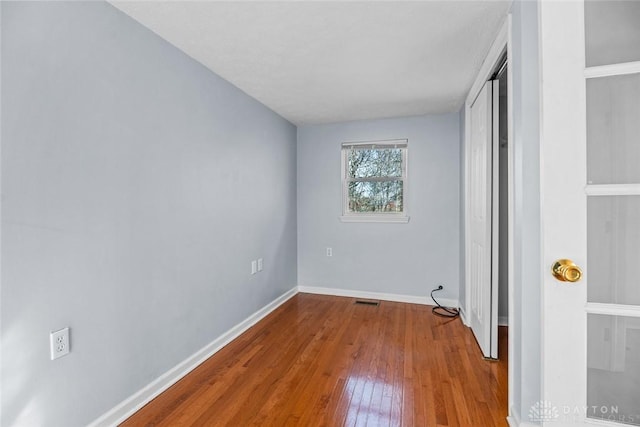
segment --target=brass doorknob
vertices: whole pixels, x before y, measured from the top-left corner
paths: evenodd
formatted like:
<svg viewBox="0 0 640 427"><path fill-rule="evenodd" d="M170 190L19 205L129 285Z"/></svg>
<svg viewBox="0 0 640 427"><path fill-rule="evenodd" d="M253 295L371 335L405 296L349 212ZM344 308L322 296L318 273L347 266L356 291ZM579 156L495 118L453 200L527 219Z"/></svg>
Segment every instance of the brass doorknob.
<svg viewBox="0 0 640 427"><path fill-rule="evenodd" d="M560 281L572 282L576 282L580 280L582 276L582 271L573 261L566 259L560 259L555 262L552 267L552 272L555 278Z"/></svg>

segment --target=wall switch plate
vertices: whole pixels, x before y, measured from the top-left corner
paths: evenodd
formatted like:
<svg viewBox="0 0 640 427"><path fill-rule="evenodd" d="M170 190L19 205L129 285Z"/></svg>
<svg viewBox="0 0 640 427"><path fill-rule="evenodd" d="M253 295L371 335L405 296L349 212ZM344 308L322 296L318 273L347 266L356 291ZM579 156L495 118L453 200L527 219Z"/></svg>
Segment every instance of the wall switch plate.
<svg viewBox="0 0 640 427"><path fill-rule="evenodd" d="M50 333L50 352L51 360L54 360L63 356L69 354L70 350L69 327Z"/></svg>
<svg viewBox="0 0 640 427"><path fill-rule="evenodd" d="M257 273L257 262L258 261L254 260L252 261L251 262L251 274L253 275Z"/></svg>
<svg viewBox="0 0 640 427"><path fill-rule="evenodd" d="M332 249L331 247L327 247L326 250L326 256L328 257L332 257Z"/></svg>
<svg viewBox="0 0 640 427"><path fill-rule="evenodd" d="M257 271L259 272L263 270L263 258L259 258L257 261Z"/></svg>

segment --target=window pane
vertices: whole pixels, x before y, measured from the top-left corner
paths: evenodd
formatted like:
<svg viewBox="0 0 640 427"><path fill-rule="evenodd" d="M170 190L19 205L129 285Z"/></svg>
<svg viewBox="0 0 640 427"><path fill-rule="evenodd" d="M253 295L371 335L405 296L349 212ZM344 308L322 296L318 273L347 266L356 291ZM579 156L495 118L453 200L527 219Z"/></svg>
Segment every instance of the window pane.
<svg viewBox="0 0 640 427"><path fill-rule="evenodd" d="M402 177L402 149L398 148L389 148L385 149L351 149L348 153L348 168L347 173L350 178L385 177Z"/></svg>
<svg viewBox="0 0 640 427"><path fill-rule="evenodd" d="M637 137L640 133L640 73L618 76L587 79L587 126L588 184L611 184L640 183L640 145Z"/></svg>
<svg viewBox="0 0 640 427"><path fill-rule="evenodd" d="M587 322L588 327L587 338L587 417L634 425L640 425L640 359L640 318L593 314L589 314Z"/></svg>
<svg viewBox="0 0 640 427"><path fill-rule="evenodd" d="M586 66L595 66L636 61L640 61L640 33L638 29L640 21L640 1L616 0L609 1L597 0L587 0L585 6Z"/></svg>
<svg viewBox="0 0 640 427"><path fill-rule="evenodd" d="M588 198L587 221L588 256L587 260L589 284L587 288L588 302L640 305L640 287L638 283L636 268L640 263L640 196L592 196Z"/></svg>
<svg viewBox="0 0 640 427"><path fill-rule="evenodd" d="M399 180L394 181L374 182L369 181L357 182L349 182L349 211L358 213L379 212L403 212L403 181Z"/></svg>

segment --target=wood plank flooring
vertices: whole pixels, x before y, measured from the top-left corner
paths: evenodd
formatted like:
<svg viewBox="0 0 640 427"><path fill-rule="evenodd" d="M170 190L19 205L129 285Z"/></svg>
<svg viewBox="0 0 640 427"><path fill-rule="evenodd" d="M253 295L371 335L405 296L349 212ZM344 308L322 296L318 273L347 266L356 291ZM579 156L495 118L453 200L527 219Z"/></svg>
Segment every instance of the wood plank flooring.
<svg viewBox="0 0 640 427"><path fill-rule="evenodd" d="M467 426L507 426L507 356L506 328L500 328L500 362L485 361L470 331L457 319L448 319L432 315L430 306L381 301L379 306L355 304L353 298L298 294L209 359L184 378L124 422L123 426Z"/></svg>

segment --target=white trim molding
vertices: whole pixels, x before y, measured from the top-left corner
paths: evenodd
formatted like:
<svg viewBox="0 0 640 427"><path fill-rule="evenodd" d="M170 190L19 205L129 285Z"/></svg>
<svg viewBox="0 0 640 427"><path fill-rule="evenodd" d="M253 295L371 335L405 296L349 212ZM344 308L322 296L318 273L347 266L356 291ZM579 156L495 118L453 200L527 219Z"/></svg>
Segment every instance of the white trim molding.
<svg viewBox="0 0 640 427"><path fill-rule="evenodd" d="M640 195L640 184L608 184L592 185L594 184L585 186L585 191L588 196L606 196L629 195Z"/></svg>
<svg viewBox="0 0 640 427"><path fill-rule="evenodd" d="M540 427L540 425L527 422L518 422L515 417L510 416L506 418L508 423L509 427Z"/></svg>
<svg viewBox="0 0 640 427"><path fill-rule="evenodd" d="M459 309L459 312L460 318L462 322L465 326L470 327L470 323L469 323L465 313L464 306L461 305Z"/></svg>
<svg viewBox="0 0 640 427"><path fill-rule="evenodd" d="M518 413L513 406L510 406L509 413L507 417L507 421L510 427L519 427L520 425L520 418Z"/></svg>
<svg viewBox="0 0 640 427"><path fill-rule="evenodd" d="M484 85L489 79L502 55L506 52L510 30L510 14L501 27L485 59L470 91L466 99L466 104L471 105L479 94Z"/></svg>
<svg viewBox="0 0 640 427"><path fill-rule="evenodd" d="M620 75L640 73L640 61L635 61L637 62L632 62L600 66L588 67L585 70L584 74L586 79L593 78L615 76Z"/></svg>
<svg viewBox="0 0 640 427"><path fill-rule="evenodd" d="M602 419L590 418L586 417L588 418L585 418L585 424L588 425L592 425L610 427L620 427L624 425L634 425L632 424L621 424L620 422L604 420Z"/></svg>
<svg viewBox="0 0 640 427"><path fill-rule="evenodd" d="M372 299L396 302L409 303L425 305L435 305L429 296L419 296L396 294L374 292L323 287L305 286L298 286L298 292L303 293L337 296L356 298ZM458 308L459 304L458 300L443 298L436 297L442 306L449 307Z"/></svg>
<svg viewBox="0 0 640 427"><path fill-rule="evenodd" d="M587 303L585 308L587 313L592 314L612 315L617 316L636 317L640 317L640 306L636 305L611 304L605 303Z"/></svg>
<svg viewBox="0 0 640 427"><path fill-rule="evenodd" d="M247 330L298 293L296 286L245 319L217 338L209 344L183 361L131 396L126 399L91 423L89 427L109 427L118 425L128 418L153 399L166 390L224 347Z"/></svg>
<svg viewBox="0 0 640 427"><path fill-rule="evenodd" d="M409 216L400 215L394 214L379 214L375 215L357 214L353 214L351 215L343 215L339 217L341 222L350 223L408 223L410 218Z"/></svg>

